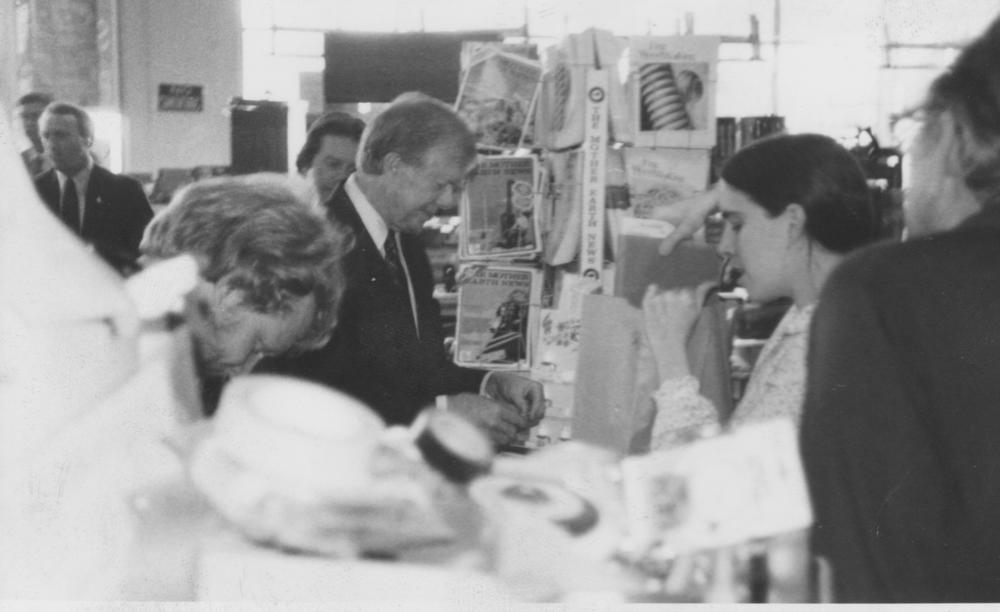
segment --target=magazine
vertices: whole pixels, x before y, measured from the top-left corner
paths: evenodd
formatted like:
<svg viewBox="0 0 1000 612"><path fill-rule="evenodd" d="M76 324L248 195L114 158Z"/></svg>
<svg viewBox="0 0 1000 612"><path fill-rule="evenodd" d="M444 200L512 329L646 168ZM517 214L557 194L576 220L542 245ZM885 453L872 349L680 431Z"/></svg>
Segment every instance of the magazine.
<svg viewBox="0 0 1000 612"><path fill-rule="evenodd" d="M462 366L502 369L527 369L532 362L537 323L537 313L543 278L538 270L526 267L479 264L466 264L460 269L455 344L455 363Z"/></svg>
<svg viewBox="0 0 1000 612"><path fill-rule="evenodd" d="M673 37L637 37L630 40L630 88L636 146L660 146L709 149L715 145L715 106L719 37L709 36L677 36Z"/></svg>
<svg viewBox="0 0 1000 612"><path fill-rule="evenodd" d="M488 156L480 158L478 169L465 190L462 198L461 215L465 229L460 235L460 258L466 259L530 257L541 251L539 223L541 196L539 186L541 182L540 165L534 156Z"/></svg>
<svg viewBox="0 0 1000 612"><path fill-rule="evenodd" d="M627 180L632 216L645 219L655 218L667 220L676 225L683 220L686 210L673 205L707 189L710 169L710 153L709 149L645 148L634 147L625 149L625 172Z"/></svg>
<svg viewBox="0 0 1000 612"><path fill-rule="evenodd" d="M498 150L513 150L521 146L533 111L541 78L541 68L539 63L520 56L494 50L488 53L476 53L465 74L455 106L456 112L468 123L481 147Z"/></svg>

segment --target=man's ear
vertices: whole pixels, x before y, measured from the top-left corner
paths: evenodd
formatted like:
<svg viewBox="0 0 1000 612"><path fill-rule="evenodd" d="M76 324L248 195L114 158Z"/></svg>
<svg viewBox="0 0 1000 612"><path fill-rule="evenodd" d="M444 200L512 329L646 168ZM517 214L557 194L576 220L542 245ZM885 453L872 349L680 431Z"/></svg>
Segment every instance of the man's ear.
<svg viewBox="0 0 1000 612"><path fill-rule="evenodd" d="M390 152L385 155L382 160L382 170L384 174L391 174L401 172L405 163L398 153Z"/></svg>

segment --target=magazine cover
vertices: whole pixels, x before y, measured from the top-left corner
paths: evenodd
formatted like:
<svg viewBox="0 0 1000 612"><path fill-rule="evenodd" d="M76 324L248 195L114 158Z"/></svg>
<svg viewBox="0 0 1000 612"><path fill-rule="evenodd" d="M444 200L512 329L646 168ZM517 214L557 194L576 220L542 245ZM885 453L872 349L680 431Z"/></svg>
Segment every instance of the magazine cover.
<svg viewBox="0 0 1000 612"><path fill-rule="evenodd" d="M673 37L638 37L630 39L630 68L632 113L635 130L635 144L639 146L659 146L709 149L715 145L715 94L716 90L719 37L709 36L677 36Z"/></svg>
<svg viewBox="0 0 1000 612"><path fill-rule="evenodd" d="M632 143L633 131L629 118L630 112L625 81L619 74L618 67L627 50L626 40L605 30L589 29L581 33L568 35L557 44L546 49L542 84L537 105L536 144L548 149L562 150L582 144L584 139L585 109L588 89L586 85L587 71L599 66L608 73L607 86L610 136L613 141Z"/></svg>
<svg viewBox="0 0 1000 612"><path fill-rule="evenodd" d="M463 192L461 215L464 222L464 230L460 235L460 257L466 259L527 257L541 251L539 236L539 208L541 203L539 165L534 156L486 156L480 158L477 172Z"/></svg>
<svg viewBox="0 0 1000 612"><path fill-rule="evenodd" d="M632 216L644 219L654 218L667 220L675 224L682 220L686 211L673 205L707 189L711 163L711 152L707 149L689 149L663 148L655 149L634 147L625 149L625 171Z"/></svg>
<svg viewBox="0 0 1000 612"><path fill-rule="evenodd" d="M455 106L456 112L468 123L481 147L499 150L513 150L521 145L533 110L541 78L541 68L539 63L519 56L498 51L477 55L478 59L470 64L463 80Z"/></svg>
<svg viewBox="0 0 1000 612"><path fill-rule="evenodd" d="M462 366L503 369L528 368L533 357L538 304L540 299L542 277L538 270L524 267L472 264L463 266L460 271L455 344L455 363Z"/></svg>

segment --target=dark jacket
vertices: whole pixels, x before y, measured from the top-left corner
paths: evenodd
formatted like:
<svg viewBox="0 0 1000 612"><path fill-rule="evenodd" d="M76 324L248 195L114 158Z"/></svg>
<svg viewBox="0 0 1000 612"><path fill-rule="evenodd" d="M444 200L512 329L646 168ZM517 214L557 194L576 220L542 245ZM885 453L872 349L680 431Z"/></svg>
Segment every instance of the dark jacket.
<svg viewBox="0 0 1000 612"><path fill-rule="evenodd" d="M92 245L100 256L122 274L134 270L139 254L138 249L145 227L152 218L153 212L140 183L132 178L115 174L99 166L93 165L87 189L82 227L78 234L84 241ZM55 169L51 169L35 177L35 187L44 202L58 217L60 210L60 189Z"/></svg>
<svg viewBox="0 0 1000 612"><path fill-rule="evenodd" d="M354 234L356 244L344 259L347 286L341 305L337 327L329 343L321 349L293 358L270 360L258 369L293 375L323 383L351 394L368 404L390 424L409 424L421 409L434 403L435 396L477 391L486 372L455 366L444 350L439 304L433 297L433 277L428 257L418 236L401 234L402 252L412 279L420 330L417 336L405 288L393 283L388 266L365 228L342 184L326 204L329 220Z"/></svg>
<svg viewBox="0 0 1000 612"><path fill-rule="evenodd" d="M824 287L813 321L809 358L809 375L800 444L816 517L813 535L814 552L832 562L837 602L931 602L1000 601L1000 247L1000 209L982 211L954 230L909 242L864 250L841 264Z"/></svg>

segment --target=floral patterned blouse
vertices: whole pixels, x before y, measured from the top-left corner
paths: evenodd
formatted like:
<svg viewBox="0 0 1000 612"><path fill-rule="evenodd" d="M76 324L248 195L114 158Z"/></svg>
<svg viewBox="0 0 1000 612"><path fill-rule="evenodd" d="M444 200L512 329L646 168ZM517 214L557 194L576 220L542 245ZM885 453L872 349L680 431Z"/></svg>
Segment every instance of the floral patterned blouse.
<svg viewBox="0 0 1000 612"><path fill-rule="evenodd" d="M815 304L803 307L791 306L761 351L744 394L729 422L731 427L778 417L791 417L798 426L800 421L806 381L806 357L809 327ZM699 394L698 380L691 376L663 381L660 387L653 395L657 410L651 445L653 450L665 448L685 439L702 427L718 425L718 413L710 401Z"/></svg>

